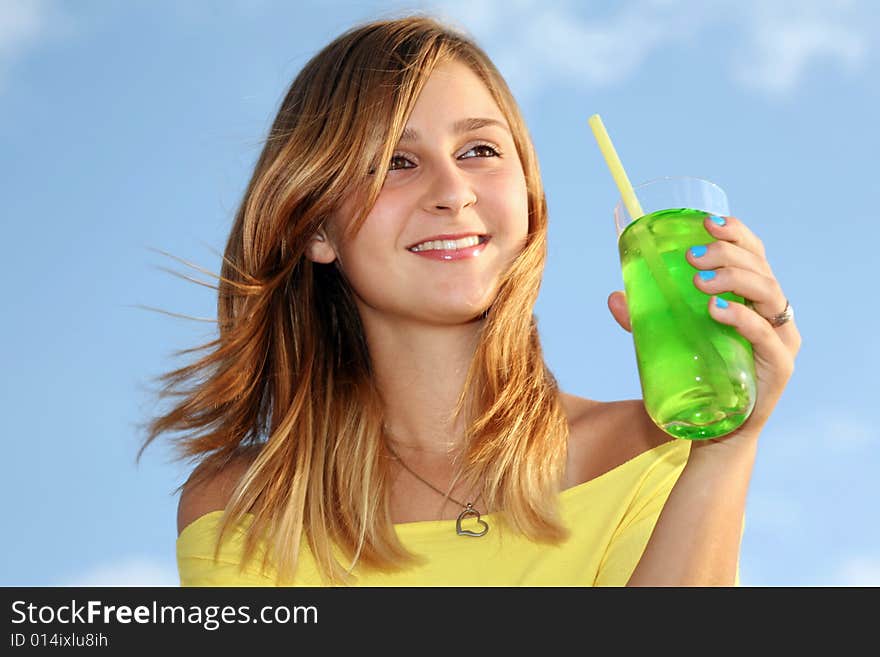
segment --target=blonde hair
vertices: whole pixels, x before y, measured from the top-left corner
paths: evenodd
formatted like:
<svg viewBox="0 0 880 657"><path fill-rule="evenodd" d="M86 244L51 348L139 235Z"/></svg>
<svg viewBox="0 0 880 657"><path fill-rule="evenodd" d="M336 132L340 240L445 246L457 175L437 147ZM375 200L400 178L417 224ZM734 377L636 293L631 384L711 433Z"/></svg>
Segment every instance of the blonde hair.
<svg viewBox="0 0 880 657"><path fill-rule="evenodd" d="M536 155L521 113L506 83L486 54L463 32L424 14L360 24L336 38L303 66L281 104L239 208L226 245L218 289L218 339L178 354L211 350L196 362L158 377L165 385L158 396L182 398L171 410L150 420L139 455L161 432L189 431L175 441L179 456L201 461L189 480L208 478L245 450L257 453L224 510L214 555L216 560L224 534L249 512L255 517L245 535L241 569L265 538L264 569L269 557L276 563L277 583L292 582L304 538L324 579L331 583L354 583L354 564L385 570L406 568L421 561L400 544L389 512L388 452L383 434L384 408L371 375L370 357L351 290L337 266L315 263L304 255L308 242L351 193L362 213L351 223L352 235L359 229L380 193L391 157L422 87L436 65L453 60L466 63L485 84L511 128L528 190L528 238L520 254L512 261L483 320L475 353L453 417L467 417L461 476L472 485L481 484L487 508L498 509L504 522L535 541L558 544L570 534L558 515L558 498L565 467L569 431L555 378L544 363L533 307L538 295L546 257L547 208ZM346 568L331 553L335 544L350 562Z"/></svg>

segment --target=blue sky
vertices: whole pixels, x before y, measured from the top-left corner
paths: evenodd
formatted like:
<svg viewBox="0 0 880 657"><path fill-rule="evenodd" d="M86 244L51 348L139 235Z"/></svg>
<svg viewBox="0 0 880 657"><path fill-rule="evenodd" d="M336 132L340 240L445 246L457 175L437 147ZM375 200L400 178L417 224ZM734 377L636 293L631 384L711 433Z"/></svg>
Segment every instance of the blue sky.
<svg viewBox="0 0 880 657"><path fill-rule="evenodd" d="M1 267L10 289L0 333L5 369L0 396L4 419L3 499L7 500L0 585L134 584L175 585L176 487L188 475L188 464L173 462L167 442L154 443L136 466L137 424L157 409L148 391L152 377L184 363L171 354L212 338L212 326L143 310L137 304L208 319L216 313L213 291L167 274L160 267L193 273L149 249L160 248L215 272L235 210L281 96L304 63L327 42L356 22L415 9L429 10L469 31L495 60L521 104L537 149L550 208L549 260L536 310L546 358L564 390L603 401L641 397L631 336L616 324L605 306L609 292L622 288L612 213L617 193L586 122L589 115L600 112L634 183L666 175L692 175L711 179L727 191L731 208L765 243L771 266L794 307L803 342L795 373L764 432L749 494L741 567L744 585L880 585L880 524L877 511L880 438L873 414L880 361L872 252L878 240L877 122L880 10L875 2L665 1L588 2L472 0L465 2L49 2L5 0L0 5L0 215L6 243Z"/></svg>

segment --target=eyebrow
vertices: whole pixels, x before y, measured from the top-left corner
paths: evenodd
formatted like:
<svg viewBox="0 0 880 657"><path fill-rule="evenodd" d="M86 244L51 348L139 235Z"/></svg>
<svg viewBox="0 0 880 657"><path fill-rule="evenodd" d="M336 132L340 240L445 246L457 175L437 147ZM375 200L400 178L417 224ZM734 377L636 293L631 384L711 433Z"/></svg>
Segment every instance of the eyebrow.
<svg viewBox="0 0 880 657"><path fill-rule="evenodd" d="M495 119L487 118L466 118L457 121L452 124L452 131L456 135L476 130L483 127L493 125L500 127L510 133L510 130L506 124ZM400 142L410 142L419 140L419 133L411 128L405 128L400 138Z"/></svg>

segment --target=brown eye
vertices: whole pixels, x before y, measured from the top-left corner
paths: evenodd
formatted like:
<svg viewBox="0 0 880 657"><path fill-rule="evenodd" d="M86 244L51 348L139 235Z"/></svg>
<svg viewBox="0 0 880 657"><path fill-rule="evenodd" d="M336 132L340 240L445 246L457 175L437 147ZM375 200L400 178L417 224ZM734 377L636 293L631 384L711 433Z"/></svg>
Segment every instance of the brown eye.
<svg viewBox="0 0 880 657"><path fill-rule="evenodd" d="M398 168L393 165L397 161L410 162L407 158L401 155L394 155L391 160L391 165L388 170L395 170ZM413 168L411 167L399 167L402 168Z"/></svg>
<svg viewBox="0 0 880 657"><path fill-rule="evenodd" d="M486 152L490 153L489 157L497 157L501 154L493 147L487 144L479 144L466 151L469 153L473 151L482 150Z"/></svg>

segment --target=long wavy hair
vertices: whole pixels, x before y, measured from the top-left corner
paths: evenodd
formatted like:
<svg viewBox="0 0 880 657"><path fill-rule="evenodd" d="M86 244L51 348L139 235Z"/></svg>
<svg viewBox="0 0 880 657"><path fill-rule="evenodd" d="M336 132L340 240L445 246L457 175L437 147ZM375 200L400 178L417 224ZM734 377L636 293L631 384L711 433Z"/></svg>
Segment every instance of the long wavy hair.
<svg viewBox="0 0 880 657"><path fill-rule="evenodd" d="M546 259L547 206L534 148L514 96L490 59L464 31L422 14L363 23L340 35L309 60L290 86L266 139L228 237L218 287L218 339L178 353L208 352L192 364L160 375L159 398L177 397L174 407L146 423L147 436L136 458L161 432L184 432L174 440L177 458L199 462L187 483L207 479L247 451L254 454L223 512L214 553L216 560L225 534L248 514L254 516L243 541L242 570L264 539L263 569L271 558L280 584L292 582L305 540L326 583L355 583L354 566L394 571L422 562L398 540L390 514L390 455L383 431L384 409L371 372L370 356L352 292L337 263L319 264L304 256L307 244L352 193L362 211L349 226L352 235L359 230L380 193L393 152L419 94L435 66L452 60L466 63L485 84L511 128L528 189L528 236L522 250L507 268L491 306L480 316L479 340L452 418L466 413L465 445L459 466L459 477L482 490L488 509L496 509L502 522L537 542L558 543L570 535L557 513L570 431L558 396L558 384L544 362L534 310ZM333 555L333 545L341 550L346 566Z"/></svg>

